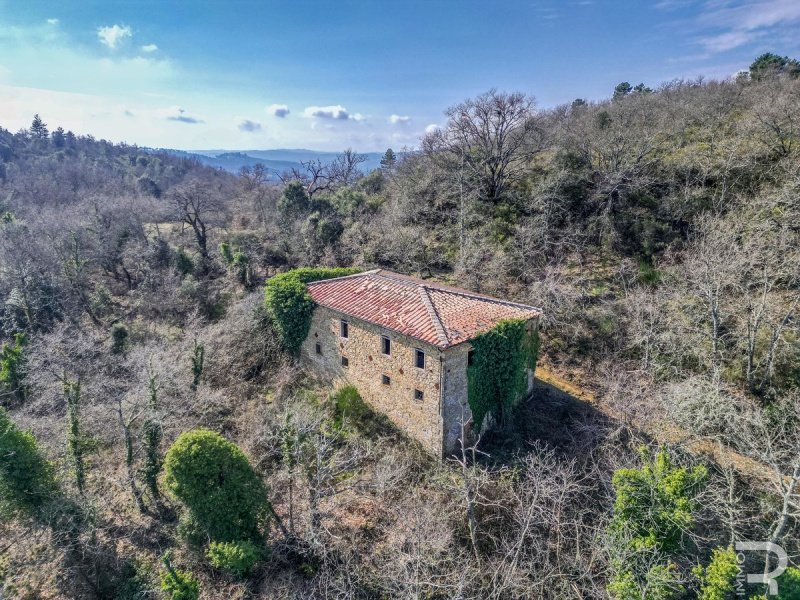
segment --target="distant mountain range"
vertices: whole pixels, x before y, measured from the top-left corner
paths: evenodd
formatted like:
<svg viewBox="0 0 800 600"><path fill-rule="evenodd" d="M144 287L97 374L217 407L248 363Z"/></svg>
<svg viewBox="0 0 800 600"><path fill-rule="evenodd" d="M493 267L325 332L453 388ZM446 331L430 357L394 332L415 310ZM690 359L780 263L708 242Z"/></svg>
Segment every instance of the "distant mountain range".
<svg viewBox="0 0 800 600"><path fill-rule="evenodd" d="M292 168L301 166L301 161L319 160L325 163L330 162L339 154L335 152L326 152L303 149L242 150L235 151L218 149L187 151L171 149L157 149L174 155L190 158L195 158L203 164L236 173L244 166L253 166L259 163L263 164L274 178L279 174ZM379 167L383 153L379 152L361 153L368 158L361 166L362 171L367 173Z"/></svg>

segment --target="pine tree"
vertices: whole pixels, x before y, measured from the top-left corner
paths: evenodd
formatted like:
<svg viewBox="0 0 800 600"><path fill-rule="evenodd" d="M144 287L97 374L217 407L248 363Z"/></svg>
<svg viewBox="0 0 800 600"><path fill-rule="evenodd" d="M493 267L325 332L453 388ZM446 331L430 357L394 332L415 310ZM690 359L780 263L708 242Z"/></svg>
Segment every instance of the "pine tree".
<svg viewBox="0 0 800 600"><path fill-rule="evenodd" d="M37 113L34 116L30 129L30 131L33 137L40 140L46 140L49 135L49 131L46 125Z"/></svg>
<svg viewBox="0 0 800 600"><path fill-rule="evenodd" d="M84 444L80 428L80 399L81 393L79 381L71 381L65 376L62 383L67 407L67 454L72 464L77 488L82 495L84 493L85 485Z"/></svg>
<svg viewBox="0 0 800 600"><path fill-rule="evenodd" d="M154 500L161 496L158 487L158 475L161 470L162 462L160 454L160 444L163 437L163 432L158 417L158 390L157 377L151 371L149 375L148 388L149 393L148 402L148 415L142 427L142 433L144 449L144 465L142 469L142 477Z"/></svg>
<svg viewBox="0 0 800 600"><path fill-rule="evenodd" d="M200 382L204 364L204 346L195 340L193 350L193 354L191 360L192 364L191 371L192 369L193 380L191 386L191 390L196 390Z"/></svg>
<svg viewBox="0 0 800 600"><path fill-rule="evenodd" d="M386 171L390 171L394 169L397 159L396 155L391 148L388 148L382 158L380 162L381 168Z"/></svg>
<svg viewBox="0 0 800 600"><path fill-rule="evenodd" d="M51 138L55 147L60 148L64 147L66 142L65 133L62 127L59 127L51 133Z"/></svg>

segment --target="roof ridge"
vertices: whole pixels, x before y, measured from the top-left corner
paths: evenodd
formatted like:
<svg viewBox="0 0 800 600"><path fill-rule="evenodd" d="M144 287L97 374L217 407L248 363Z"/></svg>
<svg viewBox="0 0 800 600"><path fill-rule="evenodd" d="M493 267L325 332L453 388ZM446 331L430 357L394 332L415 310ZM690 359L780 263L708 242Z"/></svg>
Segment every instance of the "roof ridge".
<svg viewBox="0 0 800 600"><path fill-rule="evenodd" d="M418 287L420 288L420 297L431 318L434 327L441 342L446 345L450 345L451 341L435 307L428 293L426 286L423 285Z"/></svg>
<svg viewBox="0 0 800 600"><path fill-rule="evenodd" d="M457 295L469 298L474 298L483 301L504 305L517 307L536 311L541 313L543 311L540 308L520 303L500 299L490 296L452 288L445 286L441 287L431 286L423 283L421 287L430 288L436 291Z"/></svg>
<svg viewBox="0 0 800 600"><path fill-rule="evenodd" d="M373 270L364 271L360 272L333 278L323 279L307 283L306 286L311 286L322 283L360 277L377 273L381 269L371 269Z"/></svg>

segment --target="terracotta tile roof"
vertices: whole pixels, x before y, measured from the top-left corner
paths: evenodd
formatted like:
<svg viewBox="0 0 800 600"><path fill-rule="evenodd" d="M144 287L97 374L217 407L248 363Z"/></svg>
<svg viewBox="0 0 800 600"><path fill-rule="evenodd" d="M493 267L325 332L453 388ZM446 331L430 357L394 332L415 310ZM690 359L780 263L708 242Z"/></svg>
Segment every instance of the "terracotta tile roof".
<svg viewBox="0 0 800 600"><path fill-rule="evenodd" d="M310 283L308 287L311 296L317 304L429 343L443 349L464 342L490 329L502 319L528 319L541 315L540 310L530 306L502 300L456 288L383 270L372 270L364 273Z"/></svg>

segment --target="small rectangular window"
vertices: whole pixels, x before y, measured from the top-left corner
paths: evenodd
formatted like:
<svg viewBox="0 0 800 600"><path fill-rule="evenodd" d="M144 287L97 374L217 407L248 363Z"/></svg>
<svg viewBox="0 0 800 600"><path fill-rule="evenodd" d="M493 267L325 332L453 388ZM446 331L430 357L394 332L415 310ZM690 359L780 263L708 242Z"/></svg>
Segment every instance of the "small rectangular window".
<svg viewBox="0 0 800 600"><path fill-rule="evenodd" d="M321 355L322 353L321 343L316 343L315 346L315 351L317 355Z"/></svg>
<svg viewBox="0 0 800 600"><path fill-rule="evenodd" d="M391 381L390 377L387 375L382 375L382 384L387 386L390 385Z"/></svg>
<svg viewBox="0 0 800 600"><path fill-rule="evenodd" d="M349 361L347 357L346 356L342 356L341 359L341 366L346 368L347 367L349 366Z"/></svg>
<svg viewBox="0 0 800 600"><path fill-rule="evenodd" d="M425 352L420 349L415 349L415 365L417 368L424 369L425 367Z"/></svg>
<svg viewBox="0 0 800 600"><path fill-rule="evenodd" d="M467 360L468 366L472 366L474 361L474 354L472 350L469 350Z"/></svg>
<svg viewBox="0 0 800 600"><path fill-rule="evenodd" d="M424 398L424 392L420 390L416 389L414 391L414 399L418 401L422 401Z"/></svg>
<svg viewBox="0 0 800 600"><path fill-rule="evenodd" d="M391 339L385 336L381 336L381 350L383 354L387 355L391 355Z"/></svg>
<svg viewBox="0 0 800 600"><path fill-rule="evenodd" d="M348 321L344 320L340 320L340 337L345 338L349 338L349 325Z"/></svg>

